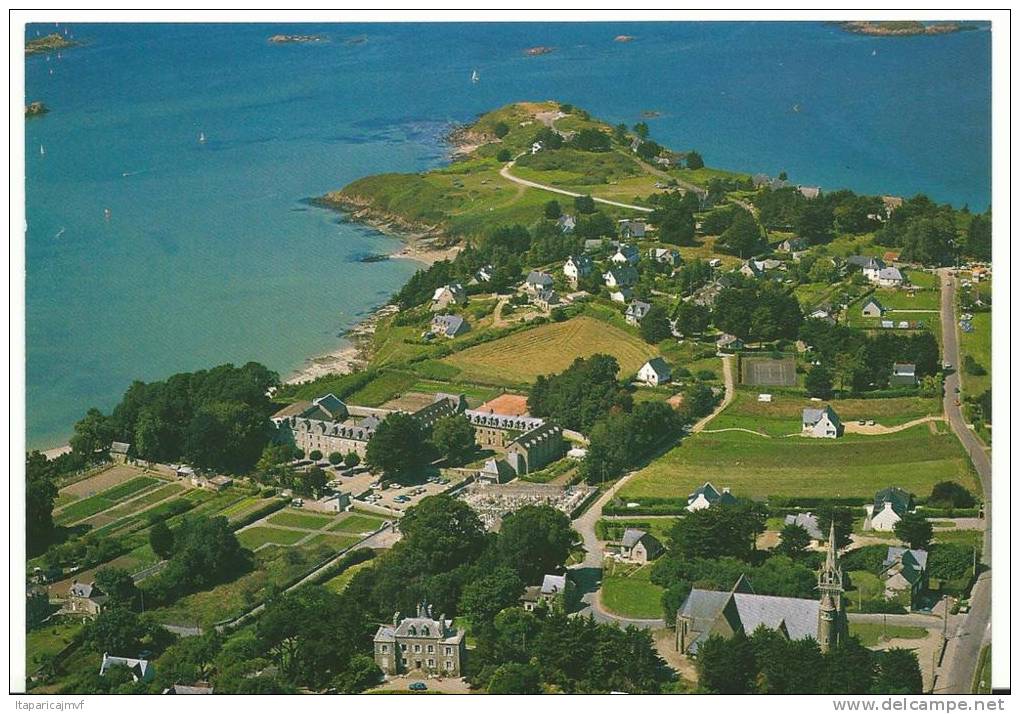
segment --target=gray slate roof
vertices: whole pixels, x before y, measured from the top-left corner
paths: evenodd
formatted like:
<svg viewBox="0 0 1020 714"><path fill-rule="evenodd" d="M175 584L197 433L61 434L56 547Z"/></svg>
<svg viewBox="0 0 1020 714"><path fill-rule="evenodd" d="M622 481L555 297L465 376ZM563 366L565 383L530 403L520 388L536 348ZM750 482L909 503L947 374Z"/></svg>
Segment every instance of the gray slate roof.
<svg viewBox="0 0 1020 714"><path fill-rule="evenodd" d="M784 525L796 525L802 527L812 539L819 540L823 540L824 536L819 527L817 516L810 513L799 513L797 514L788 514L784 520Z"/></svg>
<svg viewBox="0 0 1020 714"><path fill-rule="evenodd" d="M895 487L889 487L876 493L874 503L875 514L883 510L885 502L890 502L894 512L901 516L905 513L910 510L913 500L912 495L901 488Z"/></svg>

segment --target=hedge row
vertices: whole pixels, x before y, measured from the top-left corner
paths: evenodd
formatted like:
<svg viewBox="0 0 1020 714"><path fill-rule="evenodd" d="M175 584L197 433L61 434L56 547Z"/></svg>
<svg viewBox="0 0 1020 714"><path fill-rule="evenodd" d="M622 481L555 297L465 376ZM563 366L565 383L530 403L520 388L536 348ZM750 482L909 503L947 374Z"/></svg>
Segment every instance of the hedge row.
<svg viewBox="0 0 1020 714"><path fill-rule="evenodd" d="M246 526L285 507L289 500L281 498L268 503L235 521L231 525L235 531Z"/></svg>
<svg viewBox="0 0 1020 714"><path fill-rule="evenodd" d="M350 552L331 566L323 570L314 580L315 583L323 583L335 577L352 566L371 559L375 557L375 552L369 548L361 548Z"/></svg>

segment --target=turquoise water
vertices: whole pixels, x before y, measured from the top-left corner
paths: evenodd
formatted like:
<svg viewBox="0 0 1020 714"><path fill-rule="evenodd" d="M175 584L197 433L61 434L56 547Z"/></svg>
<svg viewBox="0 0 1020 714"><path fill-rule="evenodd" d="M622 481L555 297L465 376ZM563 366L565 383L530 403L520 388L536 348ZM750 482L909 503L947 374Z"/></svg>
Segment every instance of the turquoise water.
<svg viewBox="0 0 1020 714"><path fill-rule="evenodd" d="M285 374L311 355L336 347L340 333L395 291L418 266L406 261L359 263L361 256L393 250L395 241L301 202L372 172L425 170L445 159L441 138L450 125L512 100L556 98L583 106L609 121L634 123L646 109L663 114L650 122L654 138L678 148L697 147L711 166L773 172L785 169L798 182L906 195L924 191L938 200L983 209L990 201L990 31L985 30L935 37L870 39L816 23L548 24L300 26L218 25L72 25L70 30L85 46L26 62L27 95L52 107L50 115L27 122L27 437L30 448L59 445L88 406L109 409L132 379L149 380L223 362L257 360ZM265 38L279 32L325 33L332 41L319 45L269 45ZM552 54L529 59L520 50L538 44L556 47ZM620 32L637 36L627 45L611 41ZM29 26L28 36L50 32L53 26ZM478 85L468 81L472 68L482 75Z"/></svg>

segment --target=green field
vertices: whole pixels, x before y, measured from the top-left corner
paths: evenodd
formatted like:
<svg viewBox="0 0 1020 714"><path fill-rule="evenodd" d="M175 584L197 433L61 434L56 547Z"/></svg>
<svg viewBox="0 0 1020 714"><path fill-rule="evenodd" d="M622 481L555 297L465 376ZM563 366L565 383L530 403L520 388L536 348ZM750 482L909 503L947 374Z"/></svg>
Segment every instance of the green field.
<svg viewBox="0 0 1020 714"><path fill-rule="evenodd" d="M313 536L306 545L313 546L325 545L335 551L340 551L349 547L362 540L362 536L358 535L324 533Z"/></svg>
<svg viewBox="0 0 1020 714"><path fill-rule="evenodd" d="M123 501L163 482L158 479L146 476L139 476L93 496L77 501L57 512L54 519L57 524L64 525L79 521L106 510Z"/></svg>
<svg viewBox="0 0 1020 714"><path fill-rule="evenodd" d="M639 472L621 491L620 499L639 501L643 497L683 498L707 480L719 487L730 487L735 495L760 499L774 495L812 497L858 497L865 501L882 488L894 485L919 494L928 494L935 483L944 480L957 481L977 493L976 481L969 462L955 437L948 433L932 433L928 425L923 424L893 434L870 436L848 435L836 440L798 437L768 438L742 432L704 433L695 434Z"/></svg>
<svg viewBox="0 0 1020 714"><path fill-rule="evenodd" d="M605 569L600 594L602 605L608 610L621 616L639 619L653 619L662 617L662 605L661 600L663 589L650 581L651 566L647 565L634 571L633 566L614 564Z"/></svg>
<svg viewBox="0 0 1020 714"><path fill-rule="evenodd" d="M801 428L802 409L807 408L818 408L825 403L813 402L808 398L782 393L772 393L772 402L757 402L757 394L768 391L769 387L738 388L731 404L705 428L712 430L730 428L741 428L778 437L799 433ZM940 416L942 412L941 400L935 398L921 397L899 397L888 399L842 399L828 402L845 424L863 419L873 420L879 425L889 427L897 426L926 416Z"/></svg>
<svg viewBox="0 0 1020 714"><path fill-rule="evenodd" d="M386 370L379 373L377 377L360 389L347 397L347 402L363 406L376 407L405 392L410 391L418 379L416 375L404 372Z"/></svg>
<svg viewBox="0 0 1020 714"><path fill-rule="evenodd" d="M351 566L338 575L325 582L323 585L328 589L338 594L344 591L349 583L358 572L366 567L370 567L374 564L369 560Z"/></svg>
<svg viewBox="0 0 1020 714"><path fill-rule="evenodd" d="M260 526L255 526L238 533L238 539L243 546L252 550L269 543L279 545L291 545L308 536L308 533L294 530L290 530Z"/></svg>
<svg viewBox="0 0 1020 714"><path fill-rule="evenodd" d="M849 624L850 634L857 636L865 647L873 647L883 642L891 639L920 640L928 637L928 631L920 627L897 625L885 625L877 623L867 623L855 622Z"/></svg>
<svg viewBox="0 0 1020 714"><path fill-rule="evenodd" d="M323 528L329 524L333 519L332 517L307 513L301 513L287 510L275 514L267 519L268 523L275 525L312 530L318 530Z"/></svg>
<svg viewBox="0 0 1020 714"><path fill-rule="evenodd" d="M136 513L153 505L161 501L177 494L184 490L185 486L175 483L169 483L123 505L108 511L104 515L115 519Z"/></svg>
<svg viewBox="0 0 1020 714"><path fill-rule="evenodd" d="M962 389L967 396L976 396L991 388L992 376L992 337L991 333L992 321L992 312L973 313L972 324L975 330L970 333L959 332L961 354L970 356L986 371L986 375L970 375L963 370L961 364L955 367L960 370Z"/></svg>
<svg viewBox="0 0 1020 714"><path fill-rule="evenodd" d="M472 347L444 358L443 362L459 367L461 376L466 380L497 384L518 385L532 382L538 375L559 372L569 367L576 357L588 357L598 353L611 354L620 362L621 376L635 373L645 361L656 354L656 350L638 337L592 317L580 316L561 323L550 323Z"/></svg>
<svg viewBox="0 0 1020 714"><path fill-rule="evenodd" d="M374 531L380 527L385 519L378 517L362 514L348 513L343 515L339 521L329 528L330 531L338 531L357 534Z"/></svg>

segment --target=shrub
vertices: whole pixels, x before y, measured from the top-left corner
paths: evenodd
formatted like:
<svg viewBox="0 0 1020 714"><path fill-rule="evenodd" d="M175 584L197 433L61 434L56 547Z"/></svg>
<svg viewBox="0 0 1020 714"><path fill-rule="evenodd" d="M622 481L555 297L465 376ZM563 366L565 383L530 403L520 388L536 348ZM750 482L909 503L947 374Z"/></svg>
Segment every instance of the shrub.
<svg viewBox="0 0 1020 714"><path fill-rule="evenodd" d="M337 452L332 452L328 455L328 459L331 464L335 466L341 463L344 457L341 453Z"/></svg>
<svg viewBox="0 0 1020 714"><path fill-rule="evenodd" d="M708 381L715 380L717 376L715 372L711 370L700 370L696 373L696 377L700 380L704 381Z"/></svg>
<svg viewBox="0 0 1020 714"><path fill-rule="evenodd" d="M496 157L497 161L505 163L511 161L512 157L510 150L506 149L502 149L497 152Z"/></svg>
<svg viewBox="0 0 1020 714"><path fill-rule="evenodd" d="M313 450L308 454L309 459L314 461L318 461L322 459L323 455L321 451L317 450Z"/></svg>

